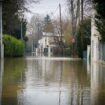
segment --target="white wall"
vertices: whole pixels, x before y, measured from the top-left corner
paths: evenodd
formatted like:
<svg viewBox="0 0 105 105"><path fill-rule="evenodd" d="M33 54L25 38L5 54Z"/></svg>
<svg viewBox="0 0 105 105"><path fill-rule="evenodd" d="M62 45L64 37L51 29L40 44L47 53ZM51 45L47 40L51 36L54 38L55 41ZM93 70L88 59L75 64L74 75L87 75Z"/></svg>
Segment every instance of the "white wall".
<svg viewBox="0 0 105 105"><path fill-rule="evenodd" d="M100 46L99 38L99 34L96 28L95 23L95 10L93 10L92 13L91 26L92 26L91 31L91 59L92 61L96 61L99 60L99 44Z"/></svg>

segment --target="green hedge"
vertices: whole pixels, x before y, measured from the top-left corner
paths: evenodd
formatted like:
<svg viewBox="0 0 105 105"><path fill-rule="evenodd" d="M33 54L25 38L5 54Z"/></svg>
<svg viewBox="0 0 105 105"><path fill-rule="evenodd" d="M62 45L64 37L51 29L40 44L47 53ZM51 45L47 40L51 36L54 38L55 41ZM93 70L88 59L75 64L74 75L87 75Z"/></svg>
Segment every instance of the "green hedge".
<svg viewBox="0 0 105 105"><path fill-rule="evenodd" d="M4 44L4 55L7 57L20 57L24 55L24 50L25 46L24 42L13 37L9 35L4 35L4 40L3 38Z"/></svg>

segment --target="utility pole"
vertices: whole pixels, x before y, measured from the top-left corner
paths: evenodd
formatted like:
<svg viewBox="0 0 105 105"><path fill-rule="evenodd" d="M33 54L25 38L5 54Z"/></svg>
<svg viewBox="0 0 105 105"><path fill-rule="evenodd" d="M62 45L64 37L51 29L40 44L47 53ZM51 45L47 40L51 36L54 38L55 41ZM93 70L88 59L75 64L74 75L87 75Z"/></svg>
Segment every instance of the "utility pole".
<svg viewBox="0 0 105 105"><path fill-rule="evenodd" d="M60 16L60 29L61 39L61 43L62 41L62 37L63 39L62 32L62 21L61 8L61 4L59 4L59 8Z"/></svg>
<svg viewBox="0 0 105 105"><path fill-rule="evenodd" d="M81 22L83 22L84 16L83 17L84 13L84 0L81 0Z"/></svg>
<svg viewBox="0 0 105 105"><path fill-rule="evenodd" d="M83 17L84 13L84 9L83 4L84 6L84 0L80 0L81 2L81 21L82 25L83 23L84 15ZM81 29L81 45L82 55L83 57L83 34Z"/></svg>
<svg viewBox="0 0 105 105"><path fill-rule="evenodd" d="M23 40L23 20L21 20L21 40Z"/></svg>
<svg viewBox="0 0 105 105"><path fill-rule="evenodd" d="M75 42L74 29L74 23L75 25L74 20L74 7L73 2L74 4L73 0L71 0L71 14L72 26L72 54L74 58L75 53L74 55L75 50L74 52L75 48Z"/></svg>
<svg viewBox="0 0 105 105"><path fill-rule="evenodd" d="M1 53L1 59L5 58L4 57L4 50L3 41L2 28L2 4L3 0L0 0L0 45L1 49L0 47Z"/></svg>
<svg viewBox="0 0 105 105"><path fill-rule="evenodd" d="M63 55L63 38L62 25L62 21L61 8L61 4L59 4L59 8L60 16L60 36L61 34L60 44L62 51L62 57Z"/></svg>
<svg viewBox="0 0 105 105"><path fill-rule="evenodd" d="M23 40L23 26L24 20L24 16L25 15L21 14L21 40Z"/></svg>
<svg viewBox="0 0 105 105"><path fill-rule="evenodd" d="M72 25L72 35L74 35L74 11L73 0L71 0L71 13Z"/></svg>
<svg viewBox="0 0 105 105"><path fill-rule="evenodd" d="M22 41L23 39L23 28L24 18L23 11L21 10L19 12L20 22L20 26L21 34L20 32L21 35L20 37Z"/></svg>

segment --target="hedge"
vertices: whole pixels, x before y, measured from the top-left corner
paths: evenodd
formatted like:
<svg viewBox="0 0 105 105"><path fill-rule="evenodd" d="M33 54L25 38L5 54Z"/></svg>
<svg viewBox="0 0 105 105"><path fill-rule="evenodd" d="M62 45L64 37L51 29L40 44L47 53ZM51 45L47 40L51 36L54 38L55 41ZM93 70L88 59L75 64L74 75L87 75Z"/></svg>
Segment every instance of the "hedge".
<svg viewBox="0 0 105 105"><path fill-rule="evenodd" d="M4 43L4 55L7 57L20 57L24 55L24 51L25 45L23 41L17 39L12 36L8 35L4 35L3 41Z"/></svg>

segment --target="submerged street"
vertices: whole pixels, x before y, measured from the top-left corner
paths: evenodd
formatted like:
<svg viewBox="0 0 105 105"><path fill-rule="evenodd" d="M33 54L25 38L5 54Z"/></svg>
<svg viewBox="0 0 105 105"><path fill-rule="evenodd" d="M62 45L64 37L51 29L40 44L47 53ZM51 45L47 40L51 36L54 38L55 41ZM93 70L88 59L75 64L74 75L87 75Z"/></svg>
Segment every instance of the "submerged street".
<svg viewBox="0 0 105 105"><path fill-rule="evenodd" d="M105 105L105 1L103 0L40 0L0 0L0 105Z"/></svg>
<svg viewBox="0 0 105 105"><path fill-rule="evenodd" d="M2 80L2 84L0 84L2 92L0 93L1 95L1 103L0 105L104 105L105 103L105 76L105 71L103 66L94 63L91 67L84 62L82 61L73 61L57 59L58 60L39 59L33 60L35 59L28 59L30 60L22 59L6 59L4 63L4 72ZM1 61L1 69L3 69L3 64Z"/></svg>

